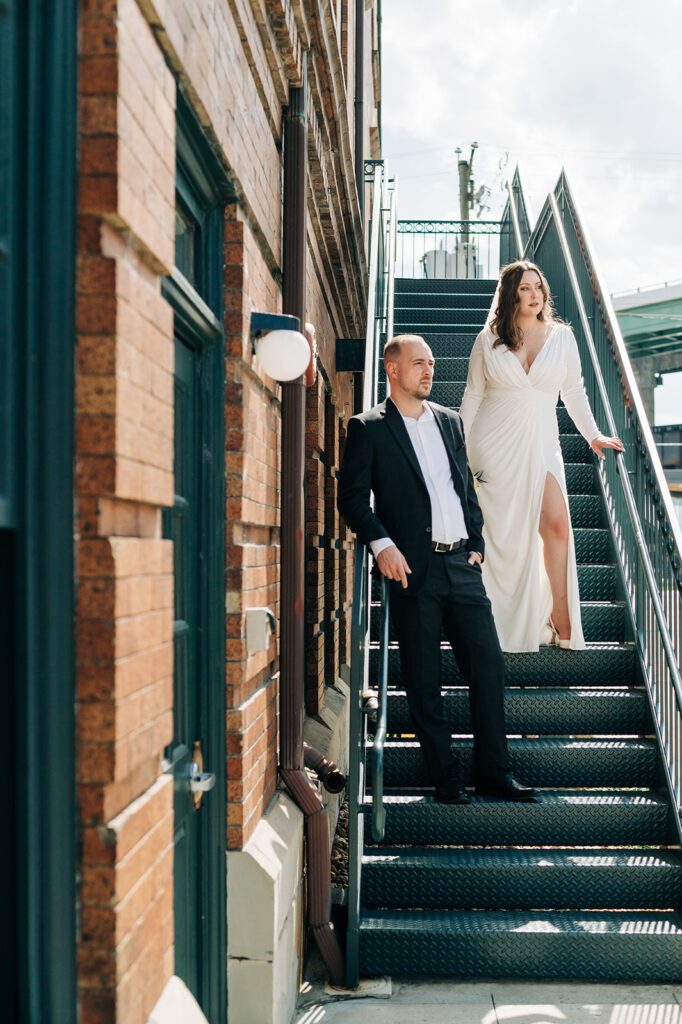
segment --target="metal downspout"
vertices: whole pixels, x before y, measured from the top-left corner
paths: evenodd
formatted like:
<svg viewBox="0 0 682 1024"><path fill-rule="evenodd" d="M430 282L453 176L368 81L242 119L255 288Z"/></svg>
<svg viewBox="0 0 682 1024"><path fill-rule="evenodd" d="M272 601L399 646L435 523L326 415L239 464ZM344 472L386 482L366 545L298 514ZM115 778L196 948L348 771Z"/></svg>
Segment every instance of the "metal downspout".
<svg viewBox="0 0 682 1024"><path fill-rule="evenodd" d="M304 627L304 523L305 386L302 376L297 381L282 384L281 544L280 735L280 775L305 816L307 840L308 887L308 923L333 985L343 985L345 978L344 956L330 920L331 899L329 835L321 797L305 773L303 733L305 669ZM305 62L302 88L290 88L290 103L284 115L283 252L283 312L305 319L307 119Z"/></svg>
<svg viewBox="0 0 682 1024"><path fill-rule="evenodd" d="M365 13L364 0L356 0L355 7L355 67L354 90L355 98L354 102L355 152L355 173L361 218L364 223L365 211L364 150L364 35Z"/></svg>

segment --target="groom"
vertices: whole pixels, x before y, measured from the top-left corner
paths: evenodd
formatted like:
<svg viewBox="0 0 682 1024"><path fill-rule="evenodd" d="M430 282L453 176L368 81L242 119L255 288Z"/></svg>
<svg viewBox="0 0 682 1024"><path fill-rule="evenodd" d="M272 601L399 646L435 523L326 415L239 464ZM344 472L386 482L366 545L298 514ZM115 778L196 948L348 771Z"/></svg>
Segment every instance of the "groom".
<svg viewBox="0 0 682 1024"><path fill-rule="evenodd" d="M519 801L533 800L535 791L510 775L503 704L505 669L488 599L483 586L480 565L483 557L482 518L467 461L461 420L456 412L426 401L433 385L434 359L429 347L420 335L397 335L385 345L384 357L391 398L365 413L350 419L339 481L339 509L346 522L363 543L370 546L380 573L392 581L390 610L400 649L402 675L413 722L435 790L435 800L459 805L470 801L458 777L451 749L451 728L443 713L440 678L440 639L443 626L468 688L474 737L475 793ZM376 513L369 504L372 490L375 496Z"/></svg>

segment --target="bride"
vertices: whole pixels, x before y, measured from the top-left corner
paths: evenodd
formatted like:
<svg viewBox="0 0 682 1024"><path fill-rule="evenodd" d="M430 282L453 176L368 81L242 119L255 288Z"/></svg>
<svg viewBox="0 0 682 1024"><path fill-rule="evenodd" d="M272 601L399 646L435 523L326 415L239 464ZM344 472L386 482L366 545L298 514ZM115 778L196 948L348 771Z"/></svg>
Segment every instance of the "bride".
<svg viewBox="0 0 682 1024"><path fill-rule="evenodd" d="M493 315L473 346L460 414L464 424L469 461L478 485L477 496L483 513L486 556L482 571L502 648L507 651L537 651L540 643L549 641L563 648L584 649L574 544L555 408L559 394L576 426L600 458L605 448L625 450L618 437L603 437L592 415L582 382L580 361L575 338L569 326L554 317L548 283L539 268L528 260L518 260L502 269Z"/></svg>

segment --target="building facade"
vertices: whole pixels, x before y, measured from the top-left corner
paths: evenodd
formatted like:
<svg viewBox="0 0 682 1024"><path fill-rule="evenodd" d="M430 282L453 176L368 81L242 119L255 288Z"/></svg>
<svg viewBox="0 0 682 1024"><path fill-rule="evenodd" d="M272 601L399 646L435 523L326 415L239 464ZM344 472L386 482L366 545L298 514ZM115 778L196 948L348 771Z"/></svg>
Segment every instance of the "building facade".
<svg viewBox="0 0 682 1024"><path fill-rule="evenodd" d="M250 327L253 313L293 313L316 329L318 373L305 392L305 519L300 539L304 558L305 728L308 742L344 767L352 543L335 510L335 484L345 421L354 408L354 376L336 372L336 342L365 335L366 281L365 159L379 159L379 4L293 0L81 0L80 5L5 4L0 19L4 95L0 283L3 299L3 444L0 536L14 787L24 796L15 814L10 922L16 933L16 1018L35 1022L289 1021L306 941L304 813L278 780L280 693L278 630L260 645L247 637L247 610L270 609L280 621L282 386L265 374L254 352ZM305 189L299 220L287 218L288 149L296 132L299 142L298 186ZM291 238L302 255L297 309L287 290ZM325 797L330 833L340 799Z"/></svg>

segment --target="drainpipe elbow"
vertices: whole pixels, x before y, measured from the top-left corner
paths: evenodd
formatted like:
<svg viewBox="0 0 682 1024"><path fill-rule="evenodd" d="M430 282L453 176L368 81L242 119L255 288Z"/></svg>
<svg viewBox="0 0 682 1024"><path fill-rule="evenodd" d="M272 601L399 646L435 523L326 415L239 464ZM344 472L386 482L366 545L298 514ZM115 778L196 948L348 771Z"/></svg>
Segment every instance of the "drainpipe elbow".
<svg viewBox="0 0 682 1024"><path fill-rule="evenodd" d="M304 761L305 765L315 771L323 786L329 793L336 794L342 792L346 785L346 777L333 761L327 760L321 752L306 743L304 747Z"/></svg>

